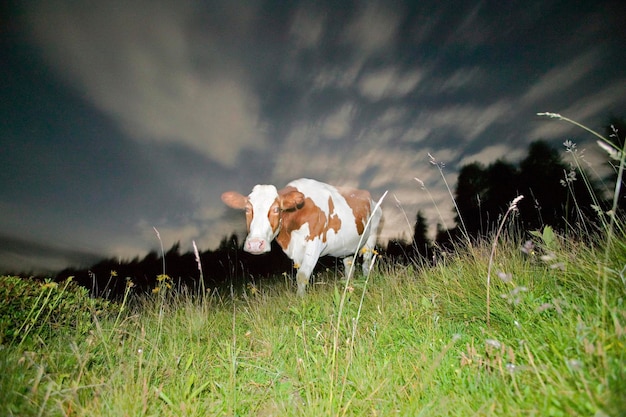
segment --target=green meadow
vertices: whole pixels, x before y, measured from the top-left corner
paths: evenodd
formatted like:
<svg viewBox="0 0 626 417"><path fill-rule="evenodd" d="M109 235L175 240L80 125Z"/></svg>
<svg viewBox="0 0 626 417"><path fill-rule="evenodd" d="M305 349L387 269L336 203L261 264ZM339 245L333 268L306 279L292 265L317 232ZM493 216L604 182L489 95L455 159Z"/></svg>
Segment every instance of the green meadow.
<svg viewBox="0 0 626 417"><path fill-rule="evenodd" d="M166 277L158 293L143 299L128 298L115 305L88 299L86 291L67 283L29 284L32 293L22 311L29 313L16 324L5 310L2 317L5 337L0 360L0 408L5 416L179 416L234 415L258 416L383 415L430 416L457 415L618 416L626 411L626 279L626 239L621 236L608 243L571 241L545 230L530 248L510 237L501 238L494 256L490 242L476 243L442 259L432 268L388 266L382 259L369 279L337 280L333 271L319 275L305 298L297 298L291 281L244 288L235 295L207 291L204 297L168 292ZM20 297L19 278L2 277L2 290L12 297ZM493 274L490 281L489 320L487 324L487 276L491 263Z"/></svg>

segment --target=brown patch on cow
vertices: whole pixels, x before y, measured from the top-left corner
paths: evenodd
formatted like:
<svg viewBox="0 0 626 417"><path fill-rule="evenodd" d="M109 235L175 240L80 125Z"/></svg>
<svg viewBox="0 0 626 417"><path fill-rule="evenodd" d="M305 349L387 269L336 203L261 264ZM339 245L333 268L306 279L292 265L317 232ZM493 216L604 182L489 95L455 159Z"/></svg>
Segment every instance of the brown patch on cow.
<svg viewBox="0 0 626 417"><path fill-rule="evenodd" d="M267 215L273 232L277 232L276 231L280 225L281 211L279 201L277 198L274 203L271 205Z"/></svg>
<svg viewBox="0 0 626 417"><path fill-rule="evenodd" d="M305 196L293 186L289 186L282 189L278 192L279 196L278 199L281 210L285 211L299 209L304 203Z"/></svg>
<svg viewBox="0 0 626 417"><path fill-rule="evenodd" d="M332 197L329 196L328 202L329 210L329 220L327 225L324 230L323 235L323 241L326 242L328 230L333 229L336 234L341 226L341 221L338 216L335 212L334 201L333 203Z"/></svg>
<svg viewBox="0 0 626 417"><path fill-rule="evenodd" d="M250 228L251 222L253 218L254 214L254 212L252 204L248 203L245 208L246 220L247 226L247 230L248 234L250 232Z"/></svg>
<svg viewBox="0 0 626 417"><path fill-rule="evenodd" d="M282 224L281 230L276 240L283 249L287 248L290 242L292 231L300 229L303 224L308 223L309 227L309 234L306 238L307 242L317 237L321 238L326 243L328 230L333 229L336 233L340 228L342 223L335 211L334 203L329 196L329 216L328 218L323 210L315 204L311 198L306 197L301 205L295 210L286 210L281 212Z"/></svg>
<svg viewBox="0 0 626 417"><path fill-rule="evenodd" d="M339 193L345 198L354 215L356 227L359 235L363 234L366 224L371 212L371 196L369 191L349 188L338 188Z"/></svg>

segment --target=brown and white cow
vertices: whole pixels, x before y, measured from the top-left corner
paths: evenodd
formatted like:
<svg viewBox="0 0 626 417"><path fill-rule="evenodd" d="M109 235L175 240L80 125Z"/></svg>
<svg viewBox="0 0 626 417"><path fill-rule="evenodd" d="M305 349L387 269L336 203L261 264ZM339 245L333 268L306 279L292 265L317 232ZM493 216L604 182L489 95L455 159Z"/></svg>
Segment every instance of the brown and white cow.
<svg viewBox="0 0 626 417"><path fill-rule="evenodd" d="M298 295L303 296L313 270L320 256L329 255L342 258L347 275L351 270L350 266L354 254L360 252L363 256L363 273L368 276L378 227L383 212L371 199L369 191L336 187L310 179L303 178L290 182L284 189L278 190L272 185L256 185L247 197L233 191L223 193L221 197L225 204L236 209L245 209L248 234L244 243L244 250L253 254L260 254L271 251L271 241L275 239L284 251L293 261L298 271L296 276L298 287Z"/></svg>

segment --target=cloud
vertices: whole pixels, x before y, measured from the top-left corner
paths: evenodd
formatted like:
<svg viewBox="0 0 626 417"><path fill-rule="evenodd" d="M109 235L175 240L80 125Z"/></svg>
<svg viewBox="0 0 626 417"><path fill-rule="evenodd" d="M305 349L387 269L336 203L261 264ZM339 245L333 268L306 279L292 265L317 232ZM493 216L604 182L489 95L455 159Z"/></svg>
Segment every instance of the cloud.
<svg viewBox="0 0 626 417"><path fill-rule="evenodd" d="M192 32L195 10L189 2L120 2L87 2L67 4L59 1L39 2L27 17L32 39L40 48L47 61L65 81L76 89L97 108L113 118L126 133L138 140L180 144L226 165L233 165L241 148L262 146L265 141L260 125L258 99L252 91L241 65L229 58L227 54L221 55L216 34L209 31L200 35Z"/></svg>
<svg viewBox="0 0 626 417"><path fill-rule="evenodd" d="M383 6L383 2L368 2L356 15L352 21L348 23L347 27L344 33L344 40L359 49L362 53L369 54L383 50L391 46L395 39L400 21L401 11L398 9L392 10L387 7Z"/></svg>
<svg viewBox="0 0 626 417"><path fill-rule="evenodd" d="M348 103L340 107L338 111L328 116L322 126L322 135L329 139L339 139L344 137L350 131L356 108L354 104Z"/></svg>
<svg viewBox="0 0 626 417"><path fill-rule="evenodd" d="M474 67L460 68L456 70L449 76L441 80L434 80L434 84L433 88L435 94L452 93L462 90L468 90L472 87L477 87L477 84L484 80L484 70L477 66Z"/></svg>
<svg viewBox="0 0 626 417"><path fill-rule="evenodd" d="M295 14L290 29L290 34L297 47L302 48L312 48L318 45L322 38L324 29L325 21L326 20L322 14L312 10L310 10L305 7L301 7Z"/></svg>
<svg viewBox="0 0 626 417"><path fill-rule="evenodd" d="M403 118L407 116L407 109L402 106L388 106L382 115L378 118L377 123L378 125L387 126L391 126L396 125L401 123Z"/></svg>
<svg viewBox="0 0 626 417"><path fill-rule="evenodd" d="M612 114L618 114L623 109L618 106L623 106L625 102L625 98L622 92L626 90L626 79L618 79L613 82L603 89L594 94L582 96L566 107L556 110L552 109L547 111L558 113L590 128L602 130L603 126L592 125L592 121L602 120L602 122L607 122L606 118ZM586 135L580 128L569 123L547 118L541 118L533 129L529 133L529 137L535 139L553 139L558 138L567 139L568 135L580 136L581 134ZM599 133L603 134L605 132L601 131ZM547 109L540 109L543 111Z"/></svg>
<svg viewBox="0 0 626 417"><path fill-rule="evenodd" d="M388 239L405 237L411 239L415 220L414 214L420 211L427 221L429 228L428 234L433 239L436 235L438 223L447 228L452 228L455 224L452 198L445 183L452 187L451 191L453 194L457 176L456 172L447 168L448 163L457 159L461 153L460 149L447 148L439 149L425 148L416 155L415 159L410 168L403 171L407 180L391 182L394 188L392 188L393 200L389 200L383 208L384 212L386 232L383 236ZM429 154L434 156L436 161L442 166L441 170L431 162ZM406 233L398 233L398 231L406 231ZM392 177L387 181L393 181Z"/></svg>
<svg viewBox="0 0 626 417"><path fill-rule="evenodd" d="M514 162L525 157L524 152L525 150L518 147L513 147L503 144L497 144L495 145L491 145L484 148L480 152L465 156L459 161L458 165L461 166L467 165L474 162L478 162L485 165L488 165L499 159L502 159L510 162Z"/></svg>
<svg viewBox="0 0 626 417"><path fill-rule="evenodd" d="M467 141L474 140L488 129L499 123L505 123L511 111L511 105L507 100L503 99L485 106L469 104L455 104L437 108L431 108L420 112L412 125L403 136L403 140L410 142L422 141L432 136L441 137L448 132L452 132Z"/></svg>
<svg viewBox="0 0 626 417"><path fill-rule="evenodd" d="M387 67L380 70L363 75L358 84L359 92L365 97L374 101L389 97L398 98L402 97L412 92L422 79L423 75L419 70L415 70L402 73L395 68L391 67Z"/></svg>
<svg viewBox="0 0 626 417"><path fill-rule="evenodd" d="M348 66L332 65L325 66L318 70L317 74L315 75L313 85L316 90L322 90L326 88L336 88L343 89L351 87L355 84L358 77L362 69L364 63L364 59L357 59Z"/></svg>
<svg viewBox="0 0 626 417"><path fill-rule="evenodd" d="M10 271L15 273L32 272L37 274L58 271L69 266L83 267L99 260L99 257L93 253L86 251L67 247L60 245L48 244L35 240L30 240L0 235L0 270L7 272Z"/></svg>
<svg viewBox="0 0 626 417"><path fill-rule="evenodd" d="M579 122L584 123L591 118L595 119L599 117L607 117L612 114L617 114L623 110L623 105L626 100L624 93L626 90L626 78L622 78L614 81L601 90L578 99L563 110L563 114L570 118ZM588 127L596 128L596 126L590 126Z"/></svg>
<svg viewBox="0 0 626 417"><path fill-rule="evenodd" d="M587 75L591 73L597 64L600 57L599 51L592 49L576 57L572 60L565 64L552 69L545 74L536 82L532 86L520 99L521 104L527 106L533 106L553 97L557 94L571 88L577 83L584 79Z"/></svg>
<svg viewBox="0 0 626 417"><path fill-rule="evenodd" d="M480 13L483 8L484 4L483 2L478 2L469 10L463 10L463 19L456 27L450 38L450 42L466 45L464 46L476 47L484 43L489 37L491 31L490 29L490 25L483 21Z"/></svg>

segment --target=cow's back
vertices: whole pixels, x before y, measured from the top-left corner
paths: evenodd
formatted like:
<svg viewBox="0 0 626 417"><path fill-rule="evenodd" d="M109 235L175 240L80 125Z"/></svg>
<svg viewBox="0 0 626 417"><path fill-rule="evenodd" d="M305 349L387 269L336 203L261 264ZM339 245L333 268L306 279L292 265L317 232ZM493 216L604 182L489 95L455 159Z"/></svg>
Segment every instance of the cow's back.
<svg viewBox="0 0 626 417"><path fill-rule="evenodd" d="M352 255L365 244L367 236L361 237L365 229L365 225L371 212L372 206L368 191L358 190L353 190L345 188L339 189L333 186L310 179L299 179L291 182L286 186L295 188L305 195L305 204L314 204L325 214L314 221L325 222L325 224L308 224L309 231L323 229L323 233L318 236L308 235L304 240L311 241L318 237L322 246L321 256L328 255L340 257Z"/></svg>

